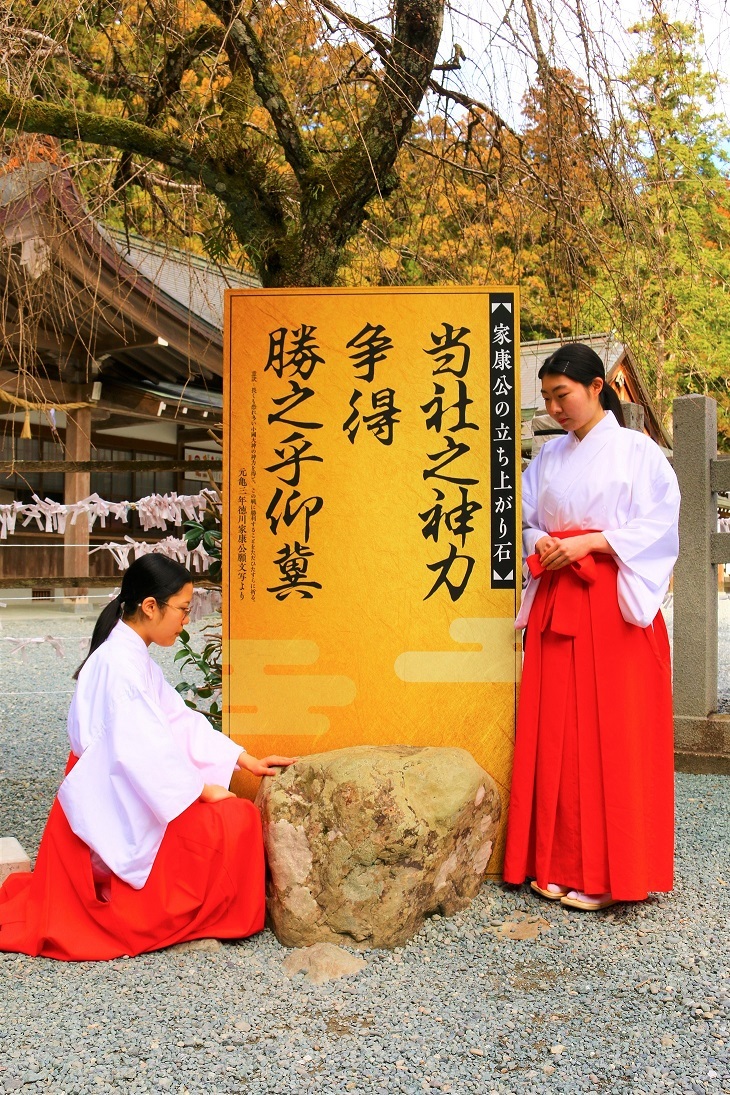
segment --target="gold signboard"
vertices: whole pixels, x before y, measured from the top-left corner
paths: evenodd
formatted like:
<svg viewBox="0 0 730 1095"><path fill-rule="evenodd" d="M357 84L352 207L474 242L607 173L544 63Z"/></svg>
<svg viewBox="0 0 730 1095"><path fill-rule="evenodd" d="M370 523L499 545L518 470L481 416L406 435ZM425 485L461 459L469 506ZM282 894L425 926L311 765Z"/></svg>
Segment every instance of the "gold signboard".
<svg viewBox="0 0 730 1095"><path fill-rule="evenodd" d="M234 290L226 297L224 616L224 731L255 753L305 754L359 744L457 746L467 749L498 783L506 806L512 754L519 657L513 625L520 585L519 500L520 442L517 292L513 287L442 289Z"/></svg>

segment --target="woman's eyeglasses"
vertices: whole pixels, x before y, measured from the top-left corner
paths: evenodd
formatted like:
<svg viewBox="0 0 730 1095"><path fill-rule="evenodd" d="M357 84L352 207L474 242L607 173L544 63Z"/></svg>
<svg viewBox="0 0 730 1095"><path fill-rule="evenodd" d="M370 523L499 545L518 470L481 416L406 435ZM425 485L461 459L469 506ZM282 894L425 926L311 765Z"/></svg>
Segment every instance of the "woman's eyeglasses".
<svg viewBox="0 0 730 1095"><path fill-rule="evenodd" d="M189 617L190 613L190 607L188 606L185 607L172 604L169 602L161 602L161 606L162 605L173 608L182 613L183 618Z"/></svg>

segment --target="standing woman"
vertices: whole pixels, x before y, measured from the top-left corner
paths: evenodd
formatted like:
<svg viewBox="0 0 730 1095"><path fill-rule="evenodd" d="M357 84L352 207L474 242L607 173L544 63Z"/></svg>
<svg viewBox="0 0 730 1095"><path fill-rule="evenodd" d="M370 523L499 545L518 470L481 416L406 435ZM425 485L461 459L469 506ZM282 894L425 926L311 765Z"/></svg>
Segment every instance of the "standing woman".
<svg viewBox="0 0 730 1095"><path fill-rule="evenodd" d="M603 364L591 347L569 343L548 357L539 372L546 410L567 433L544 444L523 475L524 546L531 572L516 626L527 627L504 870L504 880L517 885L530 876L533 889L547 898L584 910L601 909L617 901L644 900L651 891L670 891L673 885L673 732L669 643L660 608L678 552L679 490L674 472L658 446L642 433L623 428L619 399L606 385Z"/></svg>
<svg viewBox="0 0 730 1095"><path fill-rule="evenodd" d="M76 674L78 681L67 720L71 749L66 775L48 819L33 874L12 874L0 890L0 949L67 960L107 959L134 955L200 937L241 938L261 930L264 923L264 859L260 817L252 802L237 799L228 789L233 771L241 767L259 776L273 775L291 759L271 756L260 762L211 727L204 715L191 711L148 654L150 643L172 647L188 618L193 591L192 576L181 564L155 553L136 560L124 574L120 594L101 613L94 629L89 655Z"/></svg>

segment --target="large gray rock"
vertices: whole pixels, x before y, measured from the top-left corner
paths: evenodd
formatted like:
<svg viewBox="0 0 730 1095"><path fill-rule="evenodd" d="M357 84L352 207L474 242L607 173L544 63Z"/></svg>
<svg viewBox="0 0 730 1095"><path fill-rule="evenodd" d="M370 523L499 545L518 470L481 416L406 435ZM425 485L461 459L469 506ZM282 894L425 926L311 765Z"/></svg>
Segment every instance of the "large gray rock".
<svg viewBox="0 0 730 1095"><path fill-rule="evenodd" d="M437 912L450 915L467 906L480 888L491 854L501 811L499 793L493 780L465 750L392 746L362 746L303 757L273 780L263 780L256 802L261 809L269 869L267 895L270 923L279 941L289 946L308 946L317 942L341 942L361 948L399 946L416 933L425 916Z"/></svg>

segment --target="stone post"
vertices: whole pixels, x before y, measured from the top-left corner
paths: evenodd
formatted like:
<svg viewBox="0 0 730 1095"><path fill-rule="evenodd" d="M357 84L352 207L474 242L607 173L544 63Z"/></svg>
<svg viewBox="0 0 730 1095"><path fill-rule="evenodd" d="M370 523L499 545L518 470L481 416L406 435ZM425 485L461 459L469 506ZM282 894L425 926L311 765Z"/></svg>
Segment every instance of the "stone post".
<svg viewBox="0 0 730 1095"><path fill-rule="evenodd" d="M87 515L80 515L74 525L67 521L64 537L64 577L87 577L89 573L89 527ZM73 412L67 412L65 443L67 462L87 461L91 460L91 408L83 408ZM90 494L90 472L69 472L65 474L64 502L68 504L79 501ZM64 593L68 598L88 595L88 588L67 588Z"/></svg>
<svg viewBox="0 0 730 1095"><path fill-rule="evenodd" d="M712 398L690 394L674 400L674 465L682 496L679 527L680 552L674 573L674 628L673 651L675 735L677 752L709 754L723 750L712 721L707 718L718 710L718 603L717 574L712 561L711 538L717 527L717 497L711 488L711 461L717 457L717 404Z"/></svg>
<svg viewBox="0 0 730 1095"><path fill-rule="evenodd" d="M630 402L622 402L621 405L625 426L639 432L643 432L645 415L643 405Z"/></svg>

